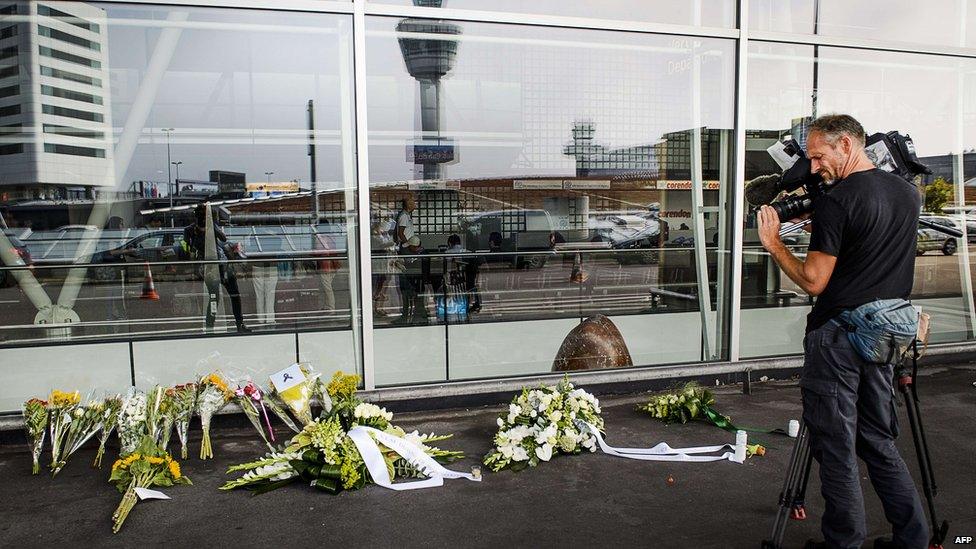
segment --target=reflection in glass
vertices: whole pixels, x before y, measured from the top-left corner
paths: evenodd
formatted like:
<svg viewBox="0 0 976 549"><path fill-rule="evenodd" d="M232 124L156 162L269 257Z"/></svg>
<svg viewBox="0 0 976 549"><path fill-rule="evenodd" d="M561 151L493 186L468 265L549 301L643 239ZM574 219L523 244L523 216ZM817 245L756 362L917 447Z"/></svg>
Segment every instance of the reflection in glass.
<svg viewBox="0 0 976 549"><path fill-rule="evenodd" d="M897 130L912 137L921 162L934 172L917 178L920 190L926 196L925 219L962 228L967 222L952 207L964 203L964 190L959 185L966 150L972 149L974 137L966 122L973 115L967 99L976 63L944 57L751 42L747 124L746 181L781 170L766 148L789 137L804 139L806 122L816 113L847 113L860 120L868 134ZM812 301L777 268L759 244L754 213L746 211L742 292L741 356L763 356L801 352L806 313ZM933 314L933 341L960 341L972 337L973 313L969 248L961 240L922 227L919 232L913 302ZM801 232L787 238L795 253L804 253L810 238ZM930 199L941 191L945 193L943 204L936 204Z"/></svg>
<svg viewBox="0 0 976 549"><path fill-rule="evenodd" d="M871 0L749 0L749 30L817 34L825 36L970 48L976 46L976 2L969 0L945 2L919 2L912 0L892 0L881 4Z"/></svg>
<svg viewBox="0 0 976 549"><path fill-rule="evenodd" d="M3 12L0 36L0 205L5 240L0 298L6 304L0 317L0 343L19 345L41 341L92 341L250 332L336 331L334 339L350 346L348 363L330 366L357 369L351 330L358 332L355 250L346 236L356 234L350 21L344 16L70 2L16 2ZM200 209L201 219L194 217L195 206L205 202L213 207Z"/></svg>
<svg viewBox="0 0 976 549"><path fill-rule="evenodd" d="M727 182L731 154L732 42L639 34L537 28L431 20L372 18L367 20L369 145L376 369L377 385L551 371L561 341L585 318L603 314L623 338L635 365L716 358L723 355Z"/></svg>
<svg viewBox="0 0 976 549"><path fill-rule="evenodd" d="M624 20L674 24L731 28L735 22L735 2L731 0L656 0L652 2L628 0L602 0L599 4L582 0L497 0L491 2L476 0L368 0L376 3L458 9L487 10L499 12Z"/></svg>

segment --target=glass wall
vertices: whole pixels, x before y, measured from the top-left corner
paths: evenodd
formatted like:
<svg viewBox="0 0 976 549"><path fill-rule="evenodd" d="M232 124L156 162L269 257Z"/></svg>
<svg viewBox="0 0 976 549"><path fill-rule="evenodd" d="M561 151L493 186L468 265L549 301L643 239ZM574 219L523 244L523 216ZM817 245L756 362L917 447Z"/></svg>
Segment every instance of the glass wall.
<svg viewBox="0 0 976 549"><path fill-rule="evenodd" d="M749 26L751 30L813 34L859 40L873 40L971 48L976 46L976 0L964 0L941 2L918 2L914 0L890 0L881 4L871 0L749 0Z"/></svg>
<svg viewBox="0 0 976 549"><path fill-rule="evenodd" d="M377 385L548 372L568 364L555 360L583 319L604 314L614 334L592 338L623 347L621 363L649 364L722 358L724 350L715 310L724 309L727 238L723 227L732 151L733 41L594 31L407 19L373 18L367 20L367 59L371 221L374 231L374 338ZM695 238L700 239L702 262L695 263ZM706 214L696 219L696 207Z"/></svg>
<svg viewBox="0 0 976 549"><path fill-rule="evenodd" d="M0 164L5 264L0 283L0 347L119 341L134 341L133 357L162 380L201 372L199 350L223 366L248 371L275 371L288 365L249 357L255 345L289 349L283 361L304 357L324 368L360 371L354 144L351 17L341 15L71 2L17 2L5 10L0 45L13 53L0 70L2 138Z"/></svg>
<svg viewBox="0 0 976 549"><path fill-rule="evenodd" d="M47 391L52 379L114 378L120 384L179 381L213 366L258 374L306 360L321 371L361 371L368 388L594 369L704 362L799 353L810 299L778 270L759 244L751 206L732 194L736 160L742 157L746 181L781 170L766 149L787 137L804 138L805 123L819 113L850 112L871 132L896 130L909 134L932 173L918 180L928 219L969 231L963 240L920 230L913 299L934 315L934 342L972 340L976 214L976 0L940 4L745 0L568 1L372 0L266 3L260 8L170 6L149 2L0 1L0 364L44 363L34 386L13 388L25 394ZM747 89L737 91L737 7L749 5ZM731 249L742 231L741 277L733 279ZM787 237L796 254L805 253L808 239L802 231ZM353 33L355 9L362 8L366 31ZM740 318L739 341L730 341L731 318ZM19 402L0 393L0 412ZM732 226L736 207L745 214L743 226ZM65 364L80 356L95 357L74 368Z"/></svg>
<svg viewBox="0 0 976 549"><path fill-rule="evenodd" d="M913 138L920 160L934 172L915 181L927 199L922 217L961 228L967 221L954 214L953 204L963 204L964 192L956 187L962 179L957 164L964 150L973 149L975 136L964 120L972 117L972 75L976 64L950 57L751 42L747 117L746 180L781 171L766 150L775 141L791 136L802 140L804 124L815 114L850 113L863 124L868 134L896 130ZM760 356L801 352L805 316L811 301L781 273L762 250L755 232L755 217L750 208L746 216L741 339L742 356ZM959 239L925 228L919 229L913 302L933 315L932 342L967 340L972 329L972 285L962 283L971 278L969 248ZM809 238L802 231L788 237L796 252L804 252ZM935 200L943 187L944 200ZM771 330L774 325L788 329Z"/></svg>
<svg viewBox="0 0 976 549"><path fill-rule="evenodd" d="M728 28L735 27L735 0L657 0L653 2L635 2L631 0L605 0L595 3L584 0L497 0L490 2L479 0L367 0L372 3L459 9L488 10L503 13L534 14L607 19Z"/></svg>

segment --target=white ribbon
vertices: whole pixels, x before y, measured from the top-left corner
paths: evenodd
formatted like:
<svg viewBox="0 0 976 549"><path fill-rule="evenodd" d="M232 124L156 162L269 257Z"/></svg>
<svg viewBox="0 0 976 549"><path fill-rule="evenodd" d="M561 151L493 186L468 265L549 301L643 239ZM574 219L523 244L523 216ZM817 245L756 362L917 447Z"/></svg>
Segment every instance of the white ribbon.
<svg viewBox="0 0 976 549"><path fill-rule="evenodd" d="M405 439L391 435L370 427L356 426L347 433L355 444L374 482L379 485L392 490L407 490L443 486L443 478L465 478L472 481L481 482L481 477L473 474L454 471L445 468L424 452L422 448ZM429 477L428 479L394 484L390 477L385 460L377 443L377 441L398 454L419 471Z"/></svg>
<svg viewBox="0 0 976 549"><path fill-rule="evenodd" d="M650 448L616 448L606 444L598 428L589 423L577 420L577 425L583 430L587 430L594 435L602 451L610 455L631 459L651 461L692 462L709 462L725 460L742 463L736 454L736 450L739 445L726 444L722 445L679 448L673 448L662 442ZM727 449L731 449L718 456L695 455L718 452ZM743 450L745 445L743 440L742 444Z"/></svg>

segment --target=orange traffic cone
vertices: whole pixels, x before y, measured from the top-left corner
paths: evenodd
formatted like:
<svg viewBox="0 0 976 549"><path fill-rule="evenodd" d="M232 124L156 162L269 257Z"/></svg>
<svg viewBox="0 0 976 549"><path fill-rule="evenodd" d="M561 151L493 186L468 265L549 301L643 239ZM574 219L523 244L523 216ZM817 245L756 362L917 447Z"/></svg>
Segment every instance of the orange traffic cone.
<svg viewBox="0 0 976 549"><path fill-rule="evenodd" d="M582 284L587 281L589 276L583 269L581 255L578 251L574 259L574 263L570 279L570 282L576 284Z"/></svg>
<svg viewBox="0 0 976 549"><path fill-rule="evenodd" d="M142 294L139 299L150 300L159 300L160 296L156 291L154 285L150 265L147 263L145 264L146 270Z"/></svg>

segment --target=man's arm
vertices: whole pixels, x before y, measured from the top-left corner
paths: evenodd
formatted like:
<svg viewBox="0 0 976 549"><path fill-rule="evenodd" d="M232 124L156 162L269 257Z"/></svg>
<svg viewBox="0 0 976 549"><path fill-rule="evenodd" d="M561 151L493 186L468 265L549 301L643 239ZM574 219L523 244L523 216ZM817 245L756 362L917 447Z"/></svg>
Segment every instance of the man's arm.
<svg viewBox="0 0 976 549"><path fill-rule="evenodd" d="M837 258L826 253L815 251L809 252L804 262L799 259L790 252L782 242L779 235L780 225L777 213L769 206L762 206L758 216L759 220L759 235L763 245L787 276L807 293L812 296L818 296L825 289L835 267Z"/></svg>

